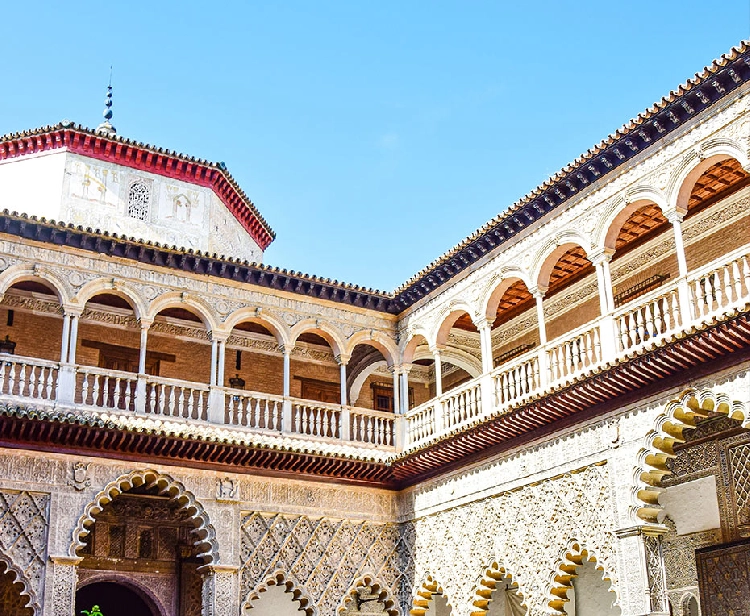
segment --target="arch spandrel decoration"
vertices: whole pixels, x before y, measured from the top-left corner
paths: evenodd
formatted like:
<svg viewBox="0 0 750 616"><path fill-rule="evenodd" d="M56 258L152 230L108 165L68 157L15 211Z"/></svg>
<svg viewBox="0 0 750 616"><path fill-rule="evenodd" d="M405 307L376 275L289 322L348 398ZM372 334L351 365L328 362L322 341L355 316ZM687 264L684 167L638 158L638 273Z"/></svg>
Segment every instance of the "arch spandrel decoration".
<svg viewBox="0 0 750 616"><path fill-rule="evenodd" d="M670 474L667 461L675 456L674 445L684 442L684 430L695 427L698 421L712 413L719 413L741 422L743 428L750 428L750 421L745 404L738 401L732 401L727 395L706 389L689 389L666 405L665 412L657 417L654 430L646 436L647 447L641 450L636 475L638 481L636 512L637 518L652 523L658 523L661 510L658 497L662 491L661 482L663 477Z"/></svg>
<svg viewBox="0 0 750 616"><path fill-rule="evenodd" d="M381 603L389 616L400 616L400 611L395 601L391 596L386 587L373 575L367 574L355 581L352 587L349 591L342 599L341 603L337 609L337 616L345 613L357 596L360 588L369 587L373 594L377 596L377 601Z"/></svg>
<svg viewBox="0 0 750 616"><path fill-rule="evenodd" d="M304 613L307 616L317 616L317 611L314 606L303 586L287 573L281 570L277 570L268 579L251 590L246 596L242 602L241 607L241 612L243 616L253 616L253 611L254 605L271 586L284 587L286 593L291 593L290 601L299 603L299 611Z"/></svg>
<svg viewBox="0 0 750 616"><path fill-rule="evenodd" d="M194 525L193 533L196 538L194 545L199 549L198 557L207 565L219 563L219 554L215 531L204 508L186 488L183 484L156 470L149 469L133 471L116 479L105 486L85 508L76 525L69 550L69 555L75 558L77 550L84 546L83 538L89 533L88 527L94 524L96 515L102 511L103 507L119 495L135 487L156 488L160 494L177 501L188 515L188 521Z"/></svg>

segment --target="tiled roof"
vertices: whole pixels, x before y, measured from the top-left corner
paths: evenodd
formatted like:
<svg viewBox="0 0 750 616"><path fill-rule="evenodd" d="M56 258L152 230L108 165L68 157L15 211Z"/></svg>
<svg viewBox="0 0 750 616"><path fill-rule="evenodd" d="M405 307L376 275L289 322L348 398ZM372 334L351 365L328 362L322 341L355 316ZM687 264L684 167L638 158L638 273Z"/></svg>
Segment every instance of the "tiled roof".
<svg viewBox="0 0 750 616"><path fill-rule="evenodd" d="M79 154L172 178L212 188L236 218L264 250L275 238L274 232L255 206L231 175L222 161L216 163L178 153L174 151L130 140L121 136L101 132L67 121L21 132L6 134L0 138L0 161L42 151L64 148Z"/></svg>

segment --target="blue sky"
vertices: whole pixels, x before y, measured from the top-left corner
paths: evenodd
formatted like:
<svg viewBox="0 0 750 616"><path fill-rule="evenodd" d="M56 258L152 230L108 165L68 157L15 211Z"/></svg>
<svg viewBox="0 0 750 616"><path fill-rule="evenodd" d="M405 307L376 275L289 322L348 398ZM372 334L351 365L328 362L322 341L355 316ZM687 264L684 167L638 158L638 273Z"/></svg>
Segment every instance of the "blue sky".
<svg viewBox="0 0 750 616"><path fill-rule="evenodd" d="M123 136L216 161L224 161L278 235L266 254L266 263L390 291L561 168L750 34L750 1L727 0L715 11L704 1L616 2L351 1L187 2L5 2L0 12L4 24L0 134L70 119L94 128L100 121L110 64L114 64L114 124Z"/></svg>

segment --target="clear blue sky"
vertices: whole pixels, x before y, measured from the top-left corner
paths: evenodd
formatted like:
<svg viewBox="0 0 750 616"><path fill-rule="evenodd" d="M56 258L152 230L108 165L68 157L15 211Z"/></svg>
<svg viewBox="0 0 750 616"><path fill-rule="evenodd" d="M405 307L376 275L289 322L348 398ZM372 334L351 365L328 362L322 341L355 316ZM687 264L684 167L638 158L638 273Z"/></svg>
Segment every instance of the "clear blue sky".
<svg viewBox="0 0 750 616"><path fill-rule="evenodd" d="M100 121L110 63L114 65L114 124L123 136L216 161L224 161L278 235L266 254L266 263L390 291L568 163L750 34L750 1L727 0L715 5L705 0L607 2L357 1L152 2L5 2L0 10L3 26L2 93L0 97L0 134L70 119L94 128Z"/></svg>

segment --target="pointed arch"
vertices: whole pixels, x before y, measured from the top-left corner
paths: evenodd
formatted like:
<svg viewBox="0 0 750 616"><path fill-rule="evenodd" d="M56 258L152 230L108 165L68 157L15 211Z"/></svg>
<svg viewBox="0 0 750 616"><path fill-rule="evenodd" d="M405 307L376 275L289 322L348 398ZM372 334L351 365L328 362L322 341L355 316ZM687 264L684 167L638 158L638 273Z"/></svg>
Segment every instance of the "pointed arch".
<svg viewBox="0 0 750 616"><path fill-rule="evenodd" d="M350 357L356 346L360 344L365 344L373 347L381 352L389 367L398 363L399 357L399 351L396 345L388 336L381 332L373 330L362 330L354 333L349 339L345 351L346 356Z"/></svg>
<svg viewBox="0 0 750 616"><path fill-rule="evenodd" d="M480 578L474 600L472 604L475 609L471 612L471 616L486 616L489 610L490 603L493 601L492 595L498 583L506 580L510 580L509 589L515 590L515 594L523 597L514 576L507 570L505 566L495 561L489 567L485 569L484 573ZM524 599L521 604L529 609Z"/></svg>
<svg viewBox="0 0 750 616"><path fill-rule="evenodd" d="M284 321L276 315L268 311L250 307L243 307L229 314L222 324L220 330L228 336L236 326L244 322L251 322L259 324L268 329L274 336L279 346L287 346L291 344L290 330Z"/></svg>
<svg viewBox="0 0 750 616"><path fill-rule="evenodd" d="M285 587L285 592L291 593L293 602L298 602L300 606L299 610L305 613L305 616L317 616L317 611L307 592L302 584L282 570L277 570L264 582L259 584L247 594L242 603L241 609L244 616L252 616L252 610L256 601L261 598L263 593L267 591L270 586Z"/></svg>
<svg viewBox="0 0 750 616"><path fill-rule="evenodd" d="M195 312L209 332L214 332L217 328L218 319L215 312L205 300L190 293L175 291L171 291L160 295L152 301L148 309L146 317L152 321L161 311L170 308L181 308L185 309L192 308L191 312Z"/></svg>
<svg viewBox="0 0 750 616"><path fill-rule="evenodd" d="M616 605L619 600L611 572L607 571L595 552L586 548L582 543L576 540L571 540L561 552L556 565L550 590L551 598L548 604L551 609L560 614L565 614L565 604L569 602L568 592L573 589L573 580L577 575L577 569L587 561L593 562L597 571L601 571L603 580L610 581L609 592L614 592L616 597Z"/></svg>
<svg viewBox="0 0 750 616"><path fill-rule="evenodd" d="M429 608L429 604L434 594L440 594L446 598L448 607L453 611L453 607L448 596L445 593L443 587L432 575L428 573L424 577L422 582L414 588L413 595L412 608L409 613L413 616L425 616Z"/></svg>
<svg viewBox="0 0 750 616"><path fill-rule="evenodd" d="M721 413L740 422L745 429L750 428L750 420L748 410L742 402L731 400L727 395L706 389L689 389L667 404L664 412L657 417L654 428L646 437L646 447L639 452L636 474L637 487L635 493L637 498L636 511L637 518L650 522L657 522L661 507L658 501L661 491L661 481L664 476L671 474L666 461L675 456L674 448L676 444L684 442L684 430L695 426L700 419L706 417L711 413Z"/></svg>
<svg viewBox="0 0 750 616"><path fill-rule="evenodd" d="M31 587L23 571L13 563L9 556L8 556L0 549L0 561L6 568L5 574L14 576L13 585L17 584L21 586L20 595L27 599L25 606L33 611L34 616L41 616L41 606L35 592Z"/></svg>
<svg viewBox="0 0 750 616"><path fill-rule="evenodd" d="M88 302L97 295L106 293L120 297L126 301L132 306L136 319L140 319L144 317L147 311L147 304L134 288L126 283L110 278L100 278L86 283L78 292L72 302L83 309Z"/></svg>
<svg viewBox="0 0 750 616"><path fill-rule="evenodd" d="M219 563L219 554L215 531L202 504L198 502L194 495L186 489L182 483L165 474L152 469L133 471L110 482L87 504L74 529L69 552L70 557L75 557L77 551L85 545L83 539L89 532L88 527L94 524L96 515L101 512L103 507L120 494L136 487L157 488L159 493L177 501L186 512L190 521L194 527L193 533L196 538L194 544L199 550L198 558L203 559L205 565Z"/></svg>
<svg viewBox="0 0 750 616"><path fill-rule="evenodd" d="M669 208L683 213L687 212L688 202L692 191L697 181L708 168L717 163L731 158L736 160L746 170L750 164L746 152L733 141L728 139L714 139L707 142L698 150L692 150L683 158L670 179L668 192L669 196Z"/></svg>
<svg viewBox="0 0 750 616"><path fill-rule="evenodd" d="M314 333L325 339L331 347L334 356L342 356L346 347L343 336L337 329L320 319L310 318L306 318L295 324L292 328L290 334L291 344L295 344L300 335L304 333Z"/></svg>
<svg viewBox="0 0 750 616"><path fill-rule="evenodd" d="M357 579L349 590L342 599L336 611L339 614L343 613L358 593L358 589L364 587L370 587L374 594L378 595L378 601L383 604L385 610L389 616L399 616L399 611L396 601L391 595L386 586L379 581L374 575L366 574Z"/></svg>
<svg viewBox="0 0 750 616"><path fill-rule="evenodd" d="M25 263L11 266L0 274L0 295L5 293L14 284L26 281L40 281L49 285L56 294L61 305L67 305L72 301L73 293L72 287L66 281L59 277L55 273L44 267Z"/></svg>

